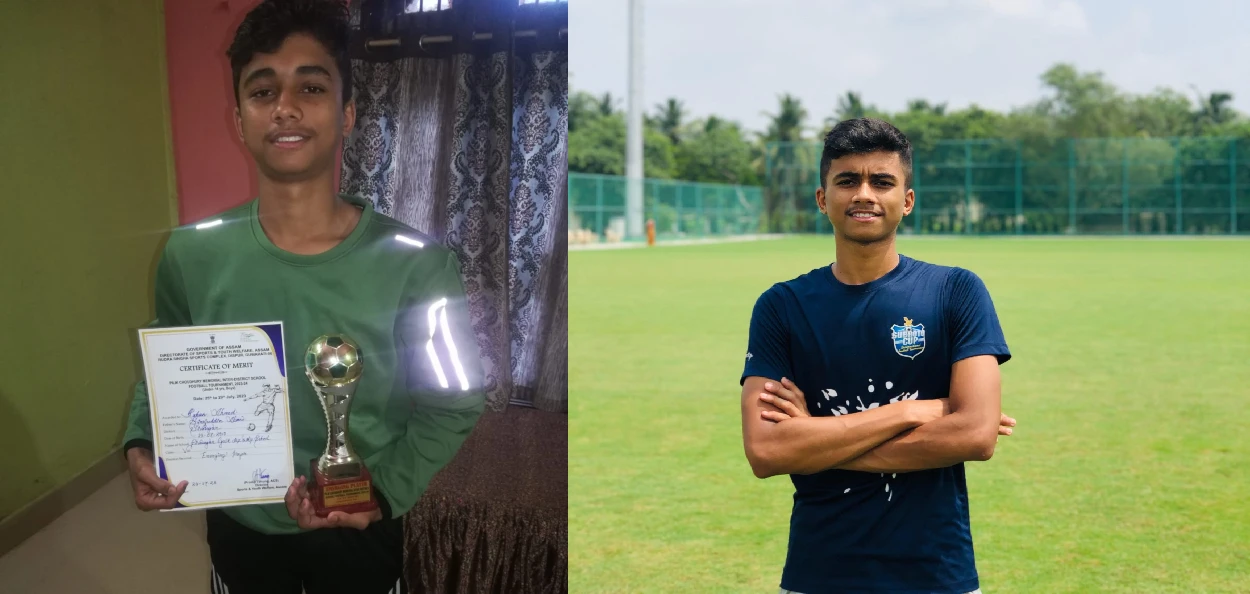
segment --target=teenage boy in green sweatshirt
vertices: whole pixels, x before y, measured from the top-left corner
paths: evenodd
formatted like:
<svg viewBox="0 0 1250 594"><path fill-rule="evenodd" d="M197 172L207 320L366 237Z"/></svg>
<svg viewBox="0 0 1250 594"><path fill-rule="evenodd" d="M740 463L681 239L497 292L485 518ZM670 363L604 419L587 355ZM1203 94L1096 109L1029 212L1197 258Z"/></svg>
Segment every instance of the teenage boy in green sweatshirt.
<svg viewBox="0 0 1250 594"><path fill-rule="evenodd" d="M372 203L334 191L338 147L355 123L345 9L342 0L266 0L245 17L229 50L234 84L237 133L255 160L259 179L259 197L239 207L173 231L158 264L155 289L156 327L283 321L287 368L295 370L288 388L295 477L283 504L226 507L206 511L213 594L404 593L402 517L418 501L434 474L449 462L472 429L484 406L483 375L456 256L452 251L402 223L374 211ZM320 334L344 332L360 345L366 368L352 403L351 441L371 473L379 510L317 517L308 498L308 462L325 450L327 425L320 401L302 374L304 348ZM152 421L144 382L136 388L123 444L138 508L145 510L173 508L188 486L160 479L153 464Z"/></svg>

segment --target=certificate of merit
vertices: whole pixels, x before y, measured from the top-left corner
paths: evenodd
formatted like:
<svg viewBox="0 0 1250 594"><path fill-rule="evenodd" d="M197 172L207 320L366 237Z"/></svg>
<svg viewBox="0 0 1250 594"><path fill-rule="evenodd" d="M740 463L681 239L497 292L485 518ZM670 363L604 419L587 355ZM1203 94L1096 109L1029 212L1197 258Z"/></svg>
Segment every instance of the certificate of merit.
<svg viewBox="0 0 1250 594"><path fill-rule="evenodd" d="M153 427L153 441L158 475L176 485L185 479L189 483L175 510L282 502L294 472L288 410L287 374L281 322L268 323L140 329L139 336Z"/></svg>

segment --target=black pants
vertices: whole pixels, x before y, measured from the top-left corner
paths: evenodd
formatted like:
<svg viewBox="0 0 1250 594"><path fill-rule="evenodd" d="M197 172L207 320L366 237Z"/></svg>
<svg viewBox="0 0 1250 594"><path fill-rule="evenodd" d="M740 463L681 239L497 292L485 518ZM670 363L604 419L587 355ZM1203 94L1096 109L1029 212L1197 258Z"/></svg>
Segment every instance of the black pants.
<svg viewBox="0 0 1250 594"><path fill-rule="evenodd" d="M407 594L403 576L403 529L400 518L375 522L363 531L350 528L328 528L292 535L266 535L243 526L219 510L207 510L207 537L212 565L211 594L368 594Z"/></svg>

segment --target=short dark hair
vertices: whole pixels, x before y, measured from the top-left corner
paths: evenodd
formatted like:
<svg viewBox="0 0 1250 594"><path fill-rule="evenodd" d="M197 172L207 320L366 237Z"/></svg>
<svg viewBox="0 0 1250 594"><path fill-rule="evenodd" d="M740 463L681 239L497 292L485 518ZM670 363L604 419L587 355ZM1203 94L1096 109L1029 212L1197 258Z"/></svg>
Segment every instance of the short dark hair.
<svg viewBox="0 0 1250 594"><path fill-rule="evenodd" d="M865 154L880 151L898 153L905 175L904 188L910 190L912 182L912 146L906 137L898 128L883 120L871 118L858 118L839 122L825 137L820 164L820 186L824 188L831 162L844 156L855 154Z"/></svg>
<svg viewBox="0 0 1250 594"><path fill-rule="evenodd" d="M322 44L334 60L342 81L342 100L345 105L352 97L352 74L348 47L349 31L348 22L349 14L347 4L342 0L266 0L250 11L239 26L226 55L230 58L236 105L239 101L241 71L254 57L256 53L275 53L290 35L298 33L309 34Z"/></svg>

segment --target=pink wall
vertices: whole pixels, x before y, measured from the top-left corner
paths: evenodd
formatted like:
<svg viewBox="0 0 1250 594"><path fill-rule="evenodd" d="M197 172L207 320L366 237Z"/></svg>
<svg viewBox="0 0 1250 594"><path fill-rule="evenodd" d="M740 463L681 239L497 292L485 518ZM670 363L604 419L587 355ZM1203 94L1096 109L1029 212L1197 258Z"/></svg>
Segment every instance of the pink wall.
<svg viewBox="0 0 1250 594"><path fill-rule="evenodd" d="M248 154L234 132L232 84L229 62L225 55L237 26L259 0L165 0L165 15L167 60L172 126L172 136L181 223L185 224L239 205L256 195L256 172Z"/></svg>
<svg viewBox="0 0 1250 594"><path fill-rule="evenodd" d="M172 137L181 224L186 224L223 211L248 201L256 196L257 186L255 167L235 132L233 120L234 103L230 65L225 53L240 22L261 0L165 0L165 13L167 61L172 125Z"/></svg>

